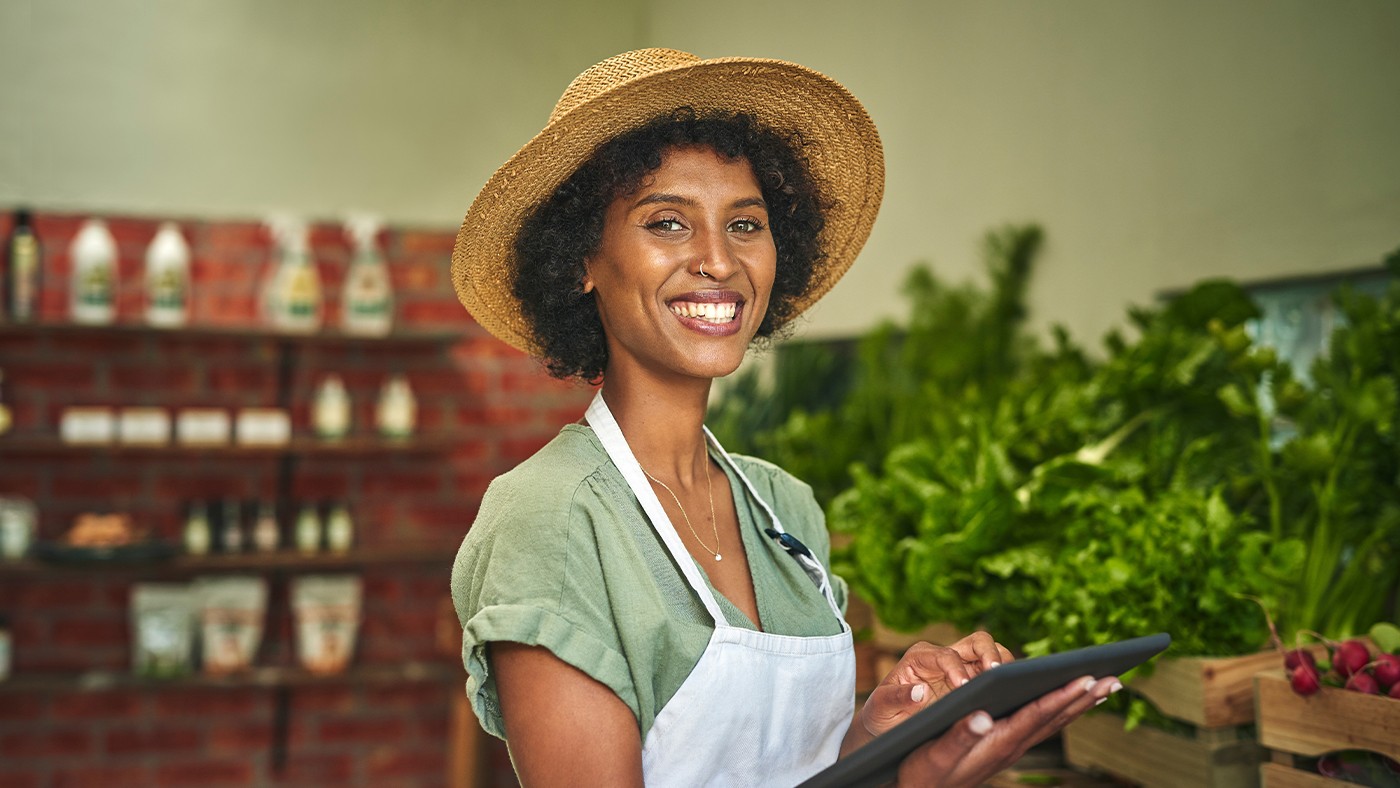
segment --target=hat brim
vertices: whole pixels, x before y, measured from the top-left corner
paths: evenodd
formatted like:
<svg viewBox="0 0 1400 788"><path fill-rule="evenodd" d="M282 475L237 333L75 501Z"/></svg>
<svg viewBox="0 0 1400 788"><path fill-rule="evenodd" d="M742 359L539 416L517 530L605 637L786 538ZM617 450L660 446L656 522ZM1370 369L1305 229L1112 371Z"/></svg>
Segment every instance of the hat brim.
<svg viewBox="0 0 1400 788"><path fill-rule="evenodd" d="M812 175L824 199L831 203L821 241L827 257L796 304L795 317L832 288L852 263L871 231L884 191L884 162L880 136L862 104L844 87L819 72L778 59L720 58L698 61L645 74L625 82L558 115L491 176L468 210L457 236L452 257L452 279L459 299L482 327L514 348L537 355L531 330L512 291L515 237L530 210L547 198L605 142L684 106L700 112L719 110L752 114L762 123L781 132L800 133Z"/></svg>

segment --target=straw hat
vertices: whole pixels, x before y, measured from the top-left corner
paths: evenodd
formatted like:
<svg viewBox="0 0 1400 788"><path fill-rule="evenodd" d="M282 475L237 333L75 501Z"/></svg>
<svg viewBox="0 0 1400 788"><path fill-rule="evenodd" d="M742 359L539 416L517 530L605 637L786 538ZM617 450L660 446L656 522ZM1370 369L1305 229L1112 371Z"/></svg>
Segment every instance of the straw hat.
<svg viewBox="0 0 1400 788"><path fill-rule="evenodd" d="M883 152L877 129L860 103L840 84L820 73L793 63L772 59L724 58L704 60L685 52L667 49L643 49L611 57L581 73L564 91L544 128L490 177L468 211L457 236L452 259L452 276L459 299L484 328L505 342L528 353L536 353L531 330L512 291L515 238L527 214L550 195L607 141L681 107L749 113L777 131L801 133L814 179L824 198L832 202L821 241L828 257L797 304L795 316L826 293L848 269L869 235L882 197L884 181Z"/></svg>

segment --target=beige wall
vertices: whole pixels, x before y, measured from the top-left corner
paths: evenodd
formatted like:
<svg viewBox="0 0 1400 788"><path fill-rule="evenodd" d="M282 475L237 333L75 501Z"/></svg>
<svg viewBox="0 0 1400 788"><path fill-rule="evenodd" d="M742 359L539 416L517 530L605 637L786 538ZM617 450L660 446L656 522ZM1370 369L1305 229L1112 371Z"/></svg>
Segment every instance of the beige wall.
<svg viewBox="0 0 1400 788"><path fill-rule="evenodd" d="M578 70L608 54L641 45L670 45L708 56L750 54L795 59L838 77L865 101L885 137L889 175L885 206L863 259L812 315L810 335L849 333L902 309L895 290L909 264L928 259L953 279L975 274L981 232L1004 221L1040 221L1050 240L1032 295L1036 320L1066 322L1079 337L1092 337L1121 319L1123 306L1203 276L1269 277L1367 265L1400 243L1400 5L1390 0L1144 0L822 1L708 2L687 8L631 1L610 3L360 2L0 1L0 143L0 205L23 201L49 208L256 216L274 208L327 217L352 209L378 211L401 223L451 226L491 171L538 129L560 90Z"/></svg>

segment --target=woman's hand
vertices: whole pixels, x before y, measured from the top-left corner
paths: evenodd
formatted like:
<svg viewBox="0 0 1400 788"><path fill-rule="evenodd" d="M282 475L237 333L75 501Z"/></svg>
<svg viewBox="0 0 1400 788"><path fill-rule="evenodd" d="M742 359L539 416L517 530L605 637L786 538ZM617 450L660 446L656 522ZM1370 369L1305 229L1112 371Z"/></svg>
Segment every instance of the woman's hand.
<svg viewBox="0 0 1400 788"><path fill-rule="evenodd" d="M898 785L945 788L979 786L995 774L1014 764L1029 748L1067 725L1121 686L1114 676L1096 681L1086 676L1027 705L1011 716L995 722L984 712L976 712L963 719L945 734L911 753L900 765Z"/></svg>
<svg viewBox="0 0 1400 788"><path fill-rule="evenodd" d="M896 666L873 691L857 716L843 744L842 755L846 754L901 723L930 704L985 670L1013 661L1013 655L987 633L979 631L945 647L920 642L909 648Z"/></svg>

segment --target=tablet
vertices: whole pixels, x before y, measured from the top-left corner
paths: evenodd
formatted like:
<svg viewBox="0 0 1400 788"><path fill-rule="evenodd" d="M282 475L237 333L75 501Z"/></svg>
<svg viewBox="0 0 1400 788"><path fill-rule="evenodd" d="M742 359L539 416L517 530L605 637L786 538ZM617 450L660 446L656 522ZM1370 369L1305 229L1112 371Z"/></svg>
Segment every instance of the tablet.
<svg viewBox="0 0 1400 788"><path fill-rule="evenodd" d="M1081 676L1103 677L1120 675L1166 649L1172 640L1166 632L1153 635L1012 662L982 673L855 752L801 784L800 788L826 788L879 785L895 779L899 765L910 752L942 734L961 719L978 710L986 711L994 718L1005 718L1025 705Z"/></svg>

